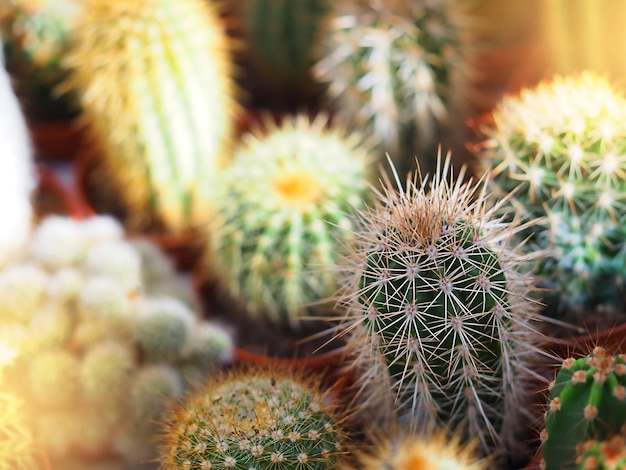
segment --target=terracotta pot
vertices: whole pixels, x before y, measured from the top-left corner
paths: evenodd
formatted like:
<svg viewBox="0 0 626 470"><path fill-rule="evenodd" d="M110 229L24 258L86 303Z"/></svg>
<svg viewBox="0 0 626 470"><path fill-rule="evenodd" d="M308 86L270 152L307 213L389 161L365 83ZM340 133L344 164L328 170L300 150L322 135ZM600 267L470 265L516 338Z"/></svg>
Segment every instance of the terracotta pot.
<svg viewBox="0 0 626 470"><path fill-rule="evenodd" d="M82 203L70 189L59 178L53 170L43 165L37 164L36 169L38 182L33 197L34 212L39 219L52 214L66 215L76 220L80 220L86 216L88 212Z"/></svg>
<svg viewBox="0 0 626 470"><path fill-rule="evenodd" d="M28 121L27 123L35 150L38 159L62 162L70 161L74 158L83 142L83 130L75 120L61 120L59 121Z"/></svg>
<svg viewBox="0 0 626 470"><path fill-rule="evenodd" d="M120 199L115 197L114 192L108 185L106 176L98 159L97 147L92 144L84 144L77 154L72 166L74 183L79 201L89 215L102 214L108 214L114 216L124 224L127 219L127 213ZM136 229L127 227L128 237L143 237L150 240L161 248L174 262L177 268L182 271L190 270L201 253L203 245L202 237L199 232L190 230L179 234L169 233L165 231L153 231L152 227L148 226L144 229Z"/></svg>

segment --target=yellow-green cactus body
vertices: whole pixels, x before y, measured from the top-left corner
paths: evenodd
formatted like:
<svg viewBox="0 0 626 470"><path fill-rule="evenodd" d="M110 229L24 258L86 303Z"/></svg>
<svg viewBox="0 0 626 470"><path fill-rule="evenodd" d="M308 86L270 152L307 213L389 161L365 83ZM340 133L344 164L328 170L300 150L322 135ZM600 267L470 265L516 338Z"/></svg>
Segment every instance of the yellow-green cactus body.
<svg viewBox="0 0 626 470"><path fill-rule="evenodd" d="M209 200L217 170L228 161L232 122L235 108L229 45L214 6L201 0L114 0L110 1L90 0L83 5L84 11L77 23L74 46L67 61L73 72L67 85L78 92L84 109L85 121L103 152L107 170L112 176L128 209L137 217L145 217L146 213L163 222L170 231L178 231L208 222L210 214Z"/></svg>
<svg viewBox="0 0 626 470"><path fill-rule="evenodd" d="M220 273L231 292L242 297L251 314L259 314L276 323L287 322L297 327L303 314L312 312L304 305L324 298L336 289L335 276L332 269L343 236L353 224L348 214L361 205L366 186L369 148L357 133L347 134L341 129L329 127L326 118L319 116L312 122L300 115L258 137L250 133L237 153L234 164L223 175L221 195L215 203L218 218L212 229L215 271Z"/></svg>

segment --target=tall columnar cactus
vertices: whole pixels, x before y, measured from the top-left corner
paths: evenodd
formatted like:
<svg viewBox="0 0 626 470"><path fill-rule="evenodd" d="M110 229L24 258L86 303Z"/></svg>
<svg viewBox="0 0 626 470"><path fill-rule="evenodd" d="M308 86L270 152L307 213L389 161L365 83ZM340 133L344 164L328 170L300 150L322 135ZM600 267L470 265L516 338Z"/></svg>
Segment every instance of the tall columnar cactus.
<svg viewBox="0 0 626 470"><path fill-rule="evenodd" d="M585 442L578 450L578 456L576 462L579 470L620 470L626 468L626 441L622 435L617 435L605 440L591 439Z"/></svg>
<svg viewBox="0 0 626 470"><path fill-rule="evenodd" d="M408 437L387 439L374 445L369 453L358 453L356 468L363 470L378 470L382 469L391 470L482 470L487 468L486 463L474 456L474 449L469 445L460 443L458 439L451 439L442 432L429 438Z"/></svg>
<svg viewBox="0 0 626 470"><path fill-rule="evenodd" d="M311 69L315 61L316 46L323 36L325 19L329 9L329 0L245 0L241 2L241 18L247 53L254 66L268 82L271 86L284 92L304 92L312 88Z"/></svg>
<svg viewBox="0 0 626 470"><path fill-rule="evenodd" d="M235 110L234 92L229 44L214 4L200 0L115 0L109 1L89 0L84 3L75 29L73 45L66 61L72 72L66 86L76 91L81 99L85 122L103 152L105 165L137 225L147 220L161 220L169 230L175 232L207 223L211 216L209 201L218 169L229 161L229 150Z"/></svg>
<svg viewBox="0 0 626 470"><path fill-rule="evenodd" d="M318 301L336 290L336 276L332 268L337 258L338 241L352 225L348 212L361 205L366 186L369 147L357 133L348 134L341 128L329 127L326 117L320 115L312 121L303 115L283 121L279 128L267 122L268 130L262 135L248 134L238 151L233 165L222 174L222 186L215 203L218 216L212 227L212 251L213 271L221 274L230 291L241 296L252 314L264 315L273 323L286 322L297 328L301 316L312 311L305 304Z"/></svg>
<svg viewBox="0 0 626 470"><path fill-rule="evenodd" d="M565 360L558 372L555 381L551 386L548 407L545 420L545 428L542 434L543 459L546 470L557 469L576 469L577 447L592 438L605 439L619 433L626 424L626 356L621 354L612 356L601 347L595 347L587 357L576 359L570 358Z"/></svg>
<svg viewBox="0 0 626 470"><path fill-rule="evenodd" d="M441 126L447 119L447 109L455 74L461 74L464 54L463 30L472 20L467 16L459 3L446 0L422 2L363 0L343 0L335 3L330 18L321 60L314 66L314 74L318 80L328 84L328 95L358 127L365 128L379 139L382 150L400 158L410 159L437 143Z"/></svg>
<svg viewBox="0 0 626 470"><path fill-rule="evenodd" d="M79 10L79 3L75 0L4 0L0 5L0 36L3 40L7 68L14 79L17 93L28 117L36 120L72 117L79 111L75 96L58 93L57 88L67 76L67 71L62 64L63 57L67 50L73 22Z"/></svg>
<svg viewBox="0 0 626 470"><path fill-rule="evenodd" d="M183 469L225 468L250 469L300 469L307 470L336 468L341 460L343 435L336 409L316 380L265 369L251 369L234 372L211 380L170 411L166 424L162 461L163 467L168 470Z"/></svg>
<svg viewBox="0 0 626 470"><path fill-rule="evenodd" d="M569 77L557 77L519 95L504 98L493 114L493 123L484 126L485 140L479 147L479 157L493 168L492 188L497 197L517 189L505 210L511 212L516 211L525 220L543 219L542 223L520 233L520 240L532 236L524 245L529 251L546 250L549 255L541 265L538 274L545 279L546 286L558 292L560 313L572 314L581 311L606 307L620 308L624 305L626 261L626 234L624 200L626 193L626 160L623 156L626 150L626 99L605 80L589 72Z"/></svg>
<svg viewBox="0 0 626 470"><path fill-rule="evenodd" d="M405 189L396 174L397 191L388 177L374 207L358 211L354 239L342 264L345 274L338 298L346 308L341 335L348 333L348 343L355 352L355 365L362 376L363 387L374 401L389 389L394 398L394 413L410 430L427 434L433 427L442 427L479 440L481 451L489 452L511 442L525 393L524 384L532 372L526 360L537 351L536 343L540 338L530 324L537 317L535 305L528 299L533 290L532 280L520 269L526 262L508 242L519 228L516 224L506 224L487 207L484 189L480 184L463 183L463 170L454 183L448 157L434 178L408 180Z"/></svg>
<svg viewBox="0 0 626 470"><path fill-rule="evenodd" d="M13 363L5 368L5 380L0 381L2 392L11 393L27 403L25 424L58 468L65 468L68 457L112 455L119 469L124 463L142 469L140 462L156 456L156 424L166 403L181 396L187 386L230 360L232 345L231 335L218 325L198 318L191 304L183 303L188 294L167 286L166 277L175 286L176 272L164 254L154 248L137 250L134 243L126 239L119 223L108 217L94 217L80 222L56 216L45 219L35 230L22 256L0 273L0 345L3 341L17 353ZM159 266L159 273L146 272L153 266Z"/></svg>
<svg viewBox="0 0 626 470"><path fill-rule="evenodd" d="M17 99L12 90L10 79L3 65L1 50L0 51L0 114L0 180L0 196L5 202L0 210L2 221L0 225L0 267L8 263L23 244L28 235L31 226L32 208L30 196L35 185L34 174L33 156L24 117Z"/></svg>

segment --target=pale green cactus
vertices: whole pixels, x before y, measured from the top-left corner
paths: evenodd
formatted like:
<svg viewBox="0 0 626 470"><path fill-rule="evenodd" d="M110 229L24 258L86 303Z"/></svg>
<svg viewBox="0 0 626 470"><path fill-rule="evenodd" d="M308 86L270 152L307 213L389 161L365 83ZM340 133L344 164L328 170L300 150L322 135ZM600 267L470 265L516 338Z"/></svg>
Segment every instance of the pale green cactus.
<svg viewBox="0 0 626 470"><path fill-rule="evenodd" d="M268 131L261 135L247 134L236 154L235 163L221 174L222 185L215 203L217 218L211 229L209 268L205 271L218 273L230 292L242 298L251 314L269 319L273 323L283 323L299 328L301 317L316 312L308 304L318 301L336 290L336 278L333 268L342 236L352 223L348 214L361 205L367 183L370 146L356 133L351 134L329 124L326 116L319 115L312 122L304 115L286 118L279 127L267 122Z"/></svg>
<svg viewBox="0 0 626 470"><path fill-rule="evenodd" d="M522 244L529 253L542 251L548 254L537 272L546 287L555 291L556 301L548 300L550 312L572 316L590 310L623 309L626 291L624 276L626 269L626 234L624 200L626 193L626 161L623 157L626 147L626 97L605 80L589 72L574 76L556 77L518 95L505 97L494 111L491 122L482 127L486 139L476 147L481 162L492 167L491 187L497 199L515 190L514 196L502 210L516 213L524 220L542 220L537 225L519 233L518 239Z"/></svg>

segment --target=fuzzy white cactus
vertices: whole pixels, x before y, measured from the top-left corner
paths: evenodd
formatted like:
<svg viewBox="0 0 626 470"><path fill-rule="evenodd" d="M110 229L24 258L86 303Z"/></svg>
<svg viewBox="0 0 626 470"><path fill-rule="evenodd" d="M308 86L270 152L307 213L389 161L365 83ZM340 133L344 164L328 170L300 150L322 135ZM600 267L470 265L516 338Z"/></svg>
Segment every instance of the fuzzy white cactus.
<svg viewBox="0 0 626 470"><path fill-rule="evenodd" d="M30 195L35 185L32 150L24 117L16 97L11 87L10 79L4 67L4 60L1 54L2 44L0 43L0 177L0 198L3 202L0 206L0 215L2 219L0 226L0 266L6 265L27 239L31 224L32 210Z"/></svg>

